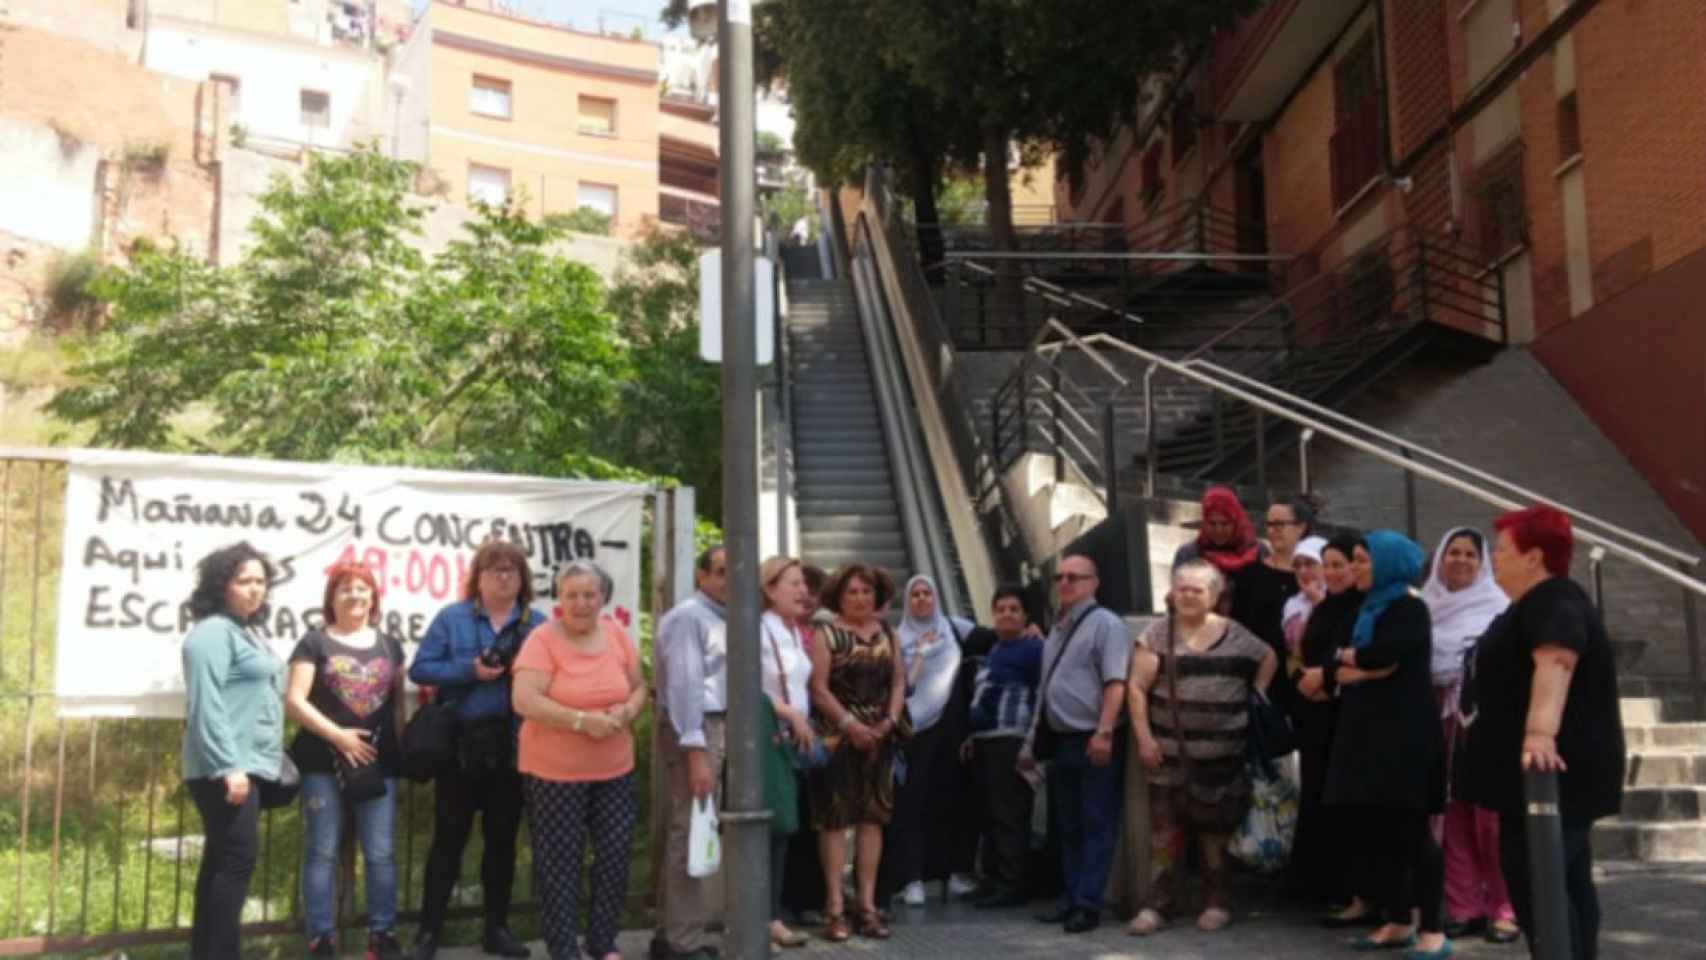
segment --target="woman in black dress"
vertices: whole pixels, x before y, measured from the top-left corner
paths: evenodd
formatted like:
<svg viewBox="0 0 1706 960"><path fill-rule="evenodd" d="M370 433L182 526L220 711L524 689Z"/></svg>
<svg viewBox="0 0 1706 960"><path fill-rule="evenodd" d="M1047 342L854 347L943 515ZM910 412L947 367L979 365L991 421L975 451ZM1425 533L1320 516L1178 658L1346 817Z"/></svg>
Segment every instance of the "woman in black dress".
<svg viewBox="0 0 1706 960"><path fill-rule="evenodd" d="M1327 682L1339 685L1341 704L1325 786L1326 802L1359 812L1350 827L1356 841L1376 865L1374 899L1386 922L1354 944L1360 949L1414 947L1405 957L1415 960L1442 960L1451 953L1442 918L1443 865L1428 817L1444 810L1445 759L1443 735L1433 698L1431 662L1431 619L1426 606L1410 589L1427 560L1418 545L1393 531L1374 531L1353 552L1358 585L1367 595L1351 629L1351 645L1339 650ZM1411 924L1412 909L1420 907L1420 935Z"/></svg>
<svg viewBox="0 0 1706 960"><path fill-rule="evenodd" d="M1348 857L1342 828L1324 805L1324 793L1330 749L1339 708L1337 691L1325 688L1326 667L1335 660L1337 650L1351 645L1351 630L1364 599L1351 565L1354 550L1363 544L1360 534L1346 532L1331 539L1322 551L1322 573L1328 595L1310 612L1301 643L1302 671L1293 679L1299 692L1291 712L1299 750L1301 780L1297 829L1290 861L1289 885L1295 894L1311 902L1334 905L1349 904L1328 917L1328 925L1339 926L1362 922L1368 911L1358 893L1368 888L1365 879L1347 877Z"/></svg>

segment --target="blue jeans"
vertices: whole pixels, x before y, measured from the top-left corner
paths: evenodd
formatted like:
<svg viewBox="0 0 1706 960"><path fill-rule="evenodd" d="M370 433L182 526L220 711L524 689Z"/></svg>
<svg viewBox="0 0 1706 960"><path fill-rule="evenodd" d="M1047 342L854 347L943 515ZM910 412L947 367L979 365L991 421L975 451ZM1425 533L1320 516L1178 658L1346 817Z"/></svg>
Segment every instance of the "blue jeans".
<svg viewBox="0 0 1706 960"><path fill-rule="evenodd" d="M344 803L333 773L306 773L302 775L301 796L305 822L305 860L302 871L302 890L307 933L310 938L335 932L335 880L338 850L342 833ZM397 881L393 842L398 780L388 777L386 794L354 806L354 817L365 866L366 902L371 931L391 931L396 921Z"/></svg>
<svg viewBox="0 0 1706 960"><path fill-rule="evenodd" d="M1119 837L1124 761L1124 730L1115 732L1113 758L1107 767L1091 765L1087 754L1088 734L1062 734L1048 775L1053 818L1061 846L1064 907L1099 913Z"/></svg>

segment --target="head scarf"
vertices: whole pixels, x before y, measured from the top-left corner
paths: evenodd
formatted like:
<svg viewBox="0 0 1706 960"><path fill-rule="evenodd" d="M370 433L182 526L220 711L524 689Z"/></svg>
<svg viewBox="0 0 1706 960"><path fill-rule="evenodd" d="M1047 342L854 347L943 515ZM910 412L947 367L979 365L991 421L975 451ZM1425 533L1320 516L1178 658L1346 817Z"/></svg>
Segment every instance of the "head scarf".
<svg viewBox="0 0 1706 960"><path fill-rule="evenodd" d="M1426 558L1421 548L1405 536L1389 530L1376 530L1364 537L1364 545L1372 560L1372 583L1353 627L1352 646L1358 648L1366 647L1372 639L1376 622L1390 605L1408 592L1411 585L1420 575Z"/></svg>
<svg viewBox="0 0 1706 960"><path fill-rule="evenodd" d="M1260 548L1252 523L1233 490L1224 486L1213 486L1204 493L1201 504L1204 527L1200 530L1196 541L1199 557L1212 563L1224 574L1235 573L1259 559ZM1206 521L1215 514L1229 520L1234 524L1234 534L1227 544L1215 544L1209 539L1206 528Z"/></svg>
<svg viewBox="0 0 1706 960"><path fill-rule="evenodd" d="M1292 559L1294 564L1299 558L1312 560L1317 563L1322 563L1322 552L1328 545L1328 541L1320 536L1312 535L1303 539L1294 550Z"/></svg>
<svg viewBox="0 0 1706 960"><path fill-rule="evenodd" d="M1293 628L1292 623L1299 618L1305 623L1316 605L1304 591L1300 590L1285 601L1281 615L1282 630L1286 632L1288 645L1296 652L1296 641L1300 642L1303 627L1301 623ZM1301 541L1293 552L1293 565L1300 559L1308 559L1320 564L1322 549L1328 544L1325 538L1312 535Z"/></svg>
<svg viewBox="0 0 1706 960"><path fill-rule="evenodd" d="M1495 583L1485 537L1470 527L1457 527L1448 531L1441 540L1434 556L1432 570L1421 594L1431 614L1433 643L1432 670L1436 682L1449 683L1461 677L1464 652L1483 634L1492 620L1509 606L1509 599ZM1455 592L1446 586L1442 575L1443 559L1452 540L1467 533L1476 541L1481 563L1474 583Z"/></svg>
<svg viewBox="0 0 1706 960"><path fill-rule="evenodd" d="M921 731L930 728L940 717L953 688L962 654L951 623L942 612L941 594L932 578L919 573L908 580L903 593L903 615L898 630L899 642L904 666L909 676L920 651L922 637L933 630L936 638L922 653L926 659L915 685L908 691L907 704L914 730ZM927 617L914 617L910 607L910 593L919 582L929 585L935 601L932 611Z"/></svg>

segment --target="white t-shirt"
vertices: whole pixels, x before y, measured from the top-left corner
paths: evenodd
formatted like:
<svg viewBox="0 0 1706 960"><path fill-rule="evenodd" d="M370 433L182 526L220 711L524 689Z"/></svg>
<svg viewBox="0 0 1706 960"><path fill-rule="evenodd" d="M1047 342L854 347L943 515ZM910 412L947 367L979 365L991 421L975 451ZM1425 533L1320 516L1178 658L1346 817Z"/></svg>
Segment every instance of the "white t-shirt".
<svg viewBox="0 0 1706 960"><path fill-rule="evenodd" d="M812 665L798 632L773 611L766 611L761 618L762 640L762 684L764 692L773 699L780 700L797 709L810 713L809 688ZM786 693L783 698L784 676Z"/></svg>

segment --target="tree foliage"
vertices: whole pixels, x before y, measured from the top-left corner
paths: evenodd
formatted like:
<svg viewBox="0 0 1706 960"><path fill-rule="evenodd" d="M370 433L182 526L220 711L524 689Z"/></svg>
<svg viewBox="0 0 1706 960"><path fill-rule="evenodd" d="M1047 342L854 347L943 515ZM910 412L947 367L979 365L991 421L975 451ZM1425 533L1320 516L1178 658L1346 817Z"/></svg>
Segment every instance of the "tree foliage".
<svg viewBox="0 0 1706 960"><path fill-rule="evenodd" d="M138 245L128 266L108 269L92 285L111 315L71 372L77 380L54 397L49 409L64 419L92 424L97 445L190 450L302 460L408 464L561 476L706 481L706 457L714 459L718 403L713 370L675 340L690 339L696 279L677 257L665 263L645 252L613 292L592 269L555 253L566 227L530 221L516 206L482 208L460 236L429 261L417 250L423 208L413 198L414 167L362 151L348 156L316 158L299 179L277 178L261 198L252 248L236 266L213 267L174 246ZM713 494L700 500L713 515L721 503ZM209 422L204 429L184 429L186 419Z"/></svg>
<svg viewBox="0 0 1706 960"><path fill-rule="evenodd" d="M1068 170L1078 169L1092 139L1106 140L1135 119L1142 79L1175 68L1180 56L1200 46L1215 29L1257 5L1258 0L1075 0L1071 3L1018 0L771 0L755 9L761 72L769 68L785 78L795 106L797 156L826 182L846 182L873 160L890 160L911 184L921 220L935 214L933 198L926 196L947 168L982 169L991 225L998 245L1012 246L1008 164L1015 143L1024 158L1057 153ZM671 0L664 17L685 13L683 0Z"/></svg>

